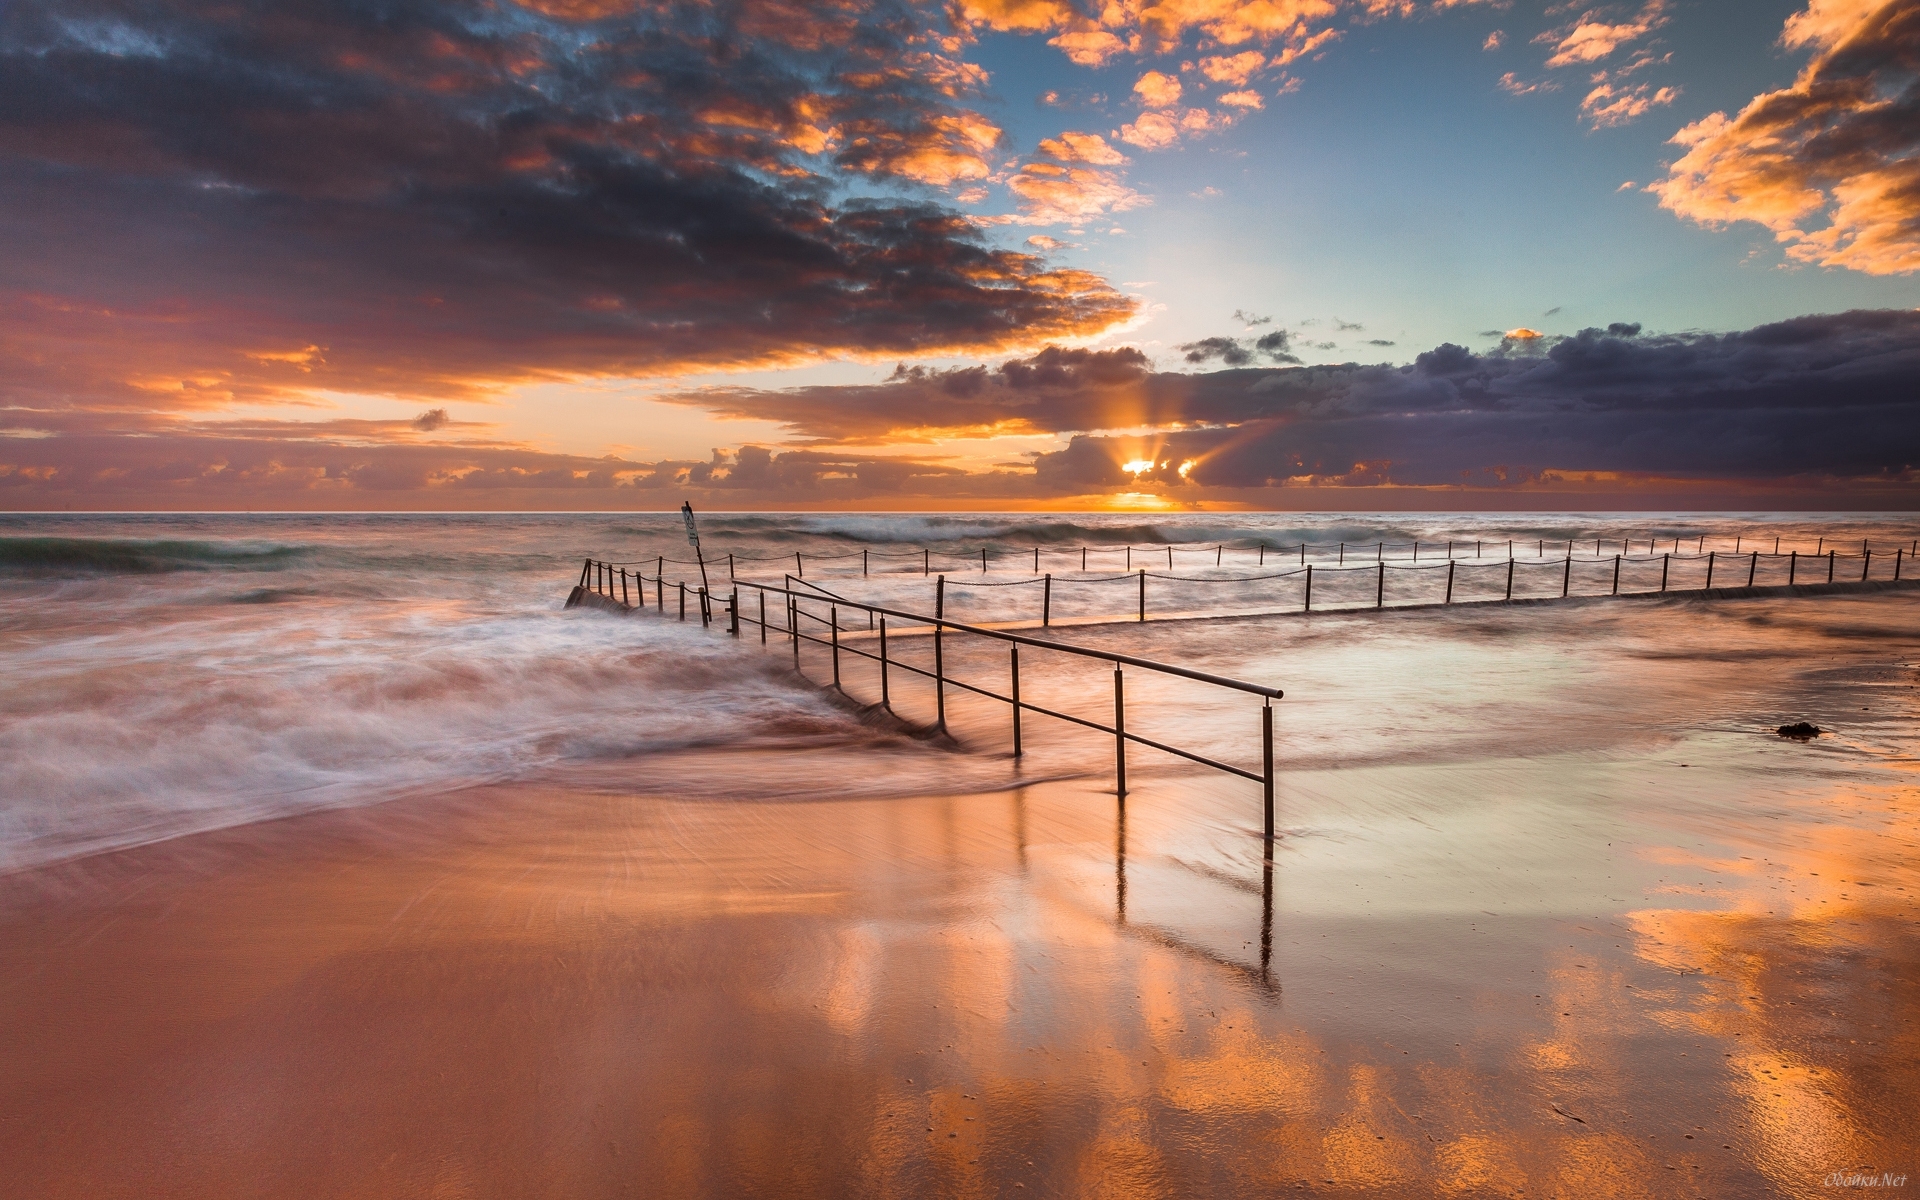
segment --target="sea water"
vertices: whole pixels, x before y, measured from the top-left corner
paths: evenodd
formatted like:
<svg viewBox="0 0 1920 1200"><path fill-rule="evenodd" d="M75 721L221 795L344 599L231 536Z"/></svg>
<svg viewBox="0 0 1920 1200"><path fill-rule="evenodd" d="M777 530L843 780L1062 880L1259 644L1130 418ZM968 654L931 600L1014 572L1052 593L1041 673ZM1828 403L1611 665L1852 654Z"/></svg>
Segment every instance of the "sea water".
<svg viewBox="0 0 1920 1200"><path fill-rule="evenodd" d="M847 625L846 700L822 688L832 667L823 647L807 644L797 676L776 592L762 645L758 582L885 604L964 620L1033 622L1050 574L1051 637L1284 688L1275 726L1283 774L1397 763L1428 767L1572 753L1637 756L1702 735L1770 736L1773 725L1804 718L1833 731L1795 764L1808 772L1880 772L1910 761L1920 624L1909 592L1705 599L1696 551L1720 554L1716 586L1744 585L1749 551L1842 552L1841 578L1860 570L1863 539L1881 579L1920 525L1907 516L1771 514L1335 516L1209 513L1172 515L703 515L702 552L716 594L742 589L743 638L679 617L680 583L701 579L678 514L10 515L0 526L0 871L328 807L372 804L506 780L751 802L978 791L1043 776L1111 773L1112 741L1029 713L1024 759L1011 758L1007 708L956 691L948 717L955 741L924 736L937 711L927 681L897 670L890 682L901 723L873 719L879 684L864 612L809 610ZM1128 728L1249 767L1258 766L1258 698L1135 672L1128 677ZM1031 650L1022 662L1024 698L1104 720L1112 714L1107 664ZM645 612L627 616L562 606L587 557L619 561L648 576ZM1607 592L1615 554L1625 554L1626 591L1656 591L1656 569L1672 573L1665 597L1526 606L1464 602L1499 600L1511 557L1523 597L1557 595L1569 570L1574 594ZM959 677L1004 693L1010 668L1004 646L953 638L947 666ZM1378 560L1390 563L1385 603L1437 602L1444 575L1457 572L1456 607L1374 613ZM1243 789L1247 783L1136 749L1134 769ZM899 635L893 653L929 668L930 639ZM1448 802L1412 784L1393 804L1444 810ZM1318 571L1316 614L1300 617L1305 564ZM1144 569L1151 616L1187 619L1134 622ZM1784 583L1782 560L1765 559L1759 583Z"/></svg>

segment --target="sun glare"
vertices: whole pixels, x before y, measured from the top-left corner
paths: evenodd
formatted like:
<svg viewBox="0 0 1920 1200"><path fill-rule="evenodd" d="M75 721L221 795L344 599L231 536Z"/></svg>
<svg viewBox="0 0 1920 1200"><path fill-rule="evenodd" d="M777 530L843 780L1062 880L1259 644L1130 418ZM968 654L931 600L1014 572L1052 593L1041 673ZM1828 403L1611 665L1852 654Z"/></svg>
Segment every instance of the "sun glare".
<svg viewBox="0 0 1920 1200"><path fill-rule="evenodd" d="M1131 474L1137 475L1153 468L1154 464L1153 460L1142 460L1136 459L1124 463L1122 469Z"/></svg>

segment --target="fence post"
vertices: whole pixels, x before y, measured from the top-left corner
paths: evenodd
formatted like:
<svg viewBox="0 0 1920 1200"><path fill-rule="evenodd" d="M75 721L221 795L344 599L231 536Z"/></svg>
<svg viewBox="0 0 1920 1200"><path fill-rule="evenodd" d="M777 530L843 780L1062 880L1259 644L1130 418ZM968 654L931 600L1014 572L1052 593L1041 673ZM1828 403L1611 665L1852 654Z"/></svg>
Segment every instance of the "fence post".
<svg viewBox="0 0 1920 1200"><path fill-rule="evenodd" d="M1223 544L1217 544L1216 549L1216 567L1220 567L1223 555Z"/></svg>
<svg viewBox="0 0 1920 1200"><path fill-rule="evenodd" d="M584 588L587 586L592 563L591 557L583 561L583 566L578 586Z"/></svg>
<svg viewBox="0 0 1920 1200"><path fill-rule="evenodd" d="M1305 554L1307 548L1307 544L1304 539L1300 547L1300 561L1301 565L1306 565Z"/></svg>
<svg viewBox="0 0 1920 1200"><path fill-rule="evenodd" d="M804 570L800 552L795 551L796 567L796 577L804 579Z"/></svg>
<svg viewBox="0 0 1920 1200"><path fill-rule="evenodd" d="M1508 603L1511 601L1514 572L1514 560L1510 555L1506 580L1505 599Z"/></svg>
<svg viewBox="0 0 1920 1200"><path fill-rule="evenodd" d="M1870 548L1863 551L1863 571L1861 579L1863 582L1868 580L1870 574L1871 554Z"/></svg>
<svg viewBox="0 0 1920 1200"><path fill-rule="evenodd" d="M1087 550L1083 545L1082 554L1082 571L1085 572L1087 568Z"/></svg>
<svg viewBox="0 0 1920 1200"><path fill-rule="evenodd" d="M1750 561L1750 565L1749 578L1746 585L1750 588L1753 587L1757 570L1757 563L1758 551L1753 552Z"/></svg>
<svg viewBox="0 0 1920 1200"><path fill-rule="evenodd" d="M1124 722L1124 691L1122 669L1116 664L1114 671L1114 695L1115 715L1117 795L1122 801L1127 793L1126 782L1126 756Z"/></svg>
<svg viewBox="0 0 1920 1200"><path fill-rule="evenodd" d="M758 607L759 611L759 618L760 640L764 646L767 642L767 629L765 603L766 595L764 589L760 589L758 593L759 601Z"/></svg>
<svg viewBox="0 0 1920 1200"><path fill-rule="evenodd" d="M657 600L657 610L664 614L664 556L657 557L656 568Z"/></svg>
<svg viewBox="0 0 1920 1200"><path fill-rule="evenodd" d="M1619 593L1619 583L1622 560L1622 555L1616 555L1614 568L1611 594L1617 596Z"/></svg>
<svg viewBox="0 0 1920 1200"><path fill-rule="evenodd" d="M684 621L686 616L686 589L685 582L681 581L678 585L679 615L679 620Z"/></svg>
<svg viewBox="0 0 1920 1200"><path fill-rule="evenodd" d="M944 692L943 629L941 622L944 616L944 574L936 580L936 623L934 627L934 643L936 691L937 726L942 732L946 730Z"/></svg>
<svg viewBox="0 0 1920 1200"><path fill-rule="evenodd" d="M1897 548L1896 553L1896 561L1893 578L1896 582L1900 579L1901 575L1902 556L1905 548Z"/></svg>
<svg viewBox="0 0 1920 1200"><path fill-rule="evenodd" d="M879 618L879 658L881 693L881 706L891 712L889 685L889 677L887 649L887 635L886 614L881 614Z"/></svg>
<svg viewBox="0 0 1920 1200"><path fill-rule="evenodd" d="M1417 562L1418 560L1419 542L1416 538L1413 543L1412 557L1412 561Z"/></svg>
<svg viewBox="0 0 1920 1200"><path fill-rule="evenodd" d="M1018 643L1012 643L1010 647L1010 667L1011 687L1013 756L1017 758L1022 756L1021 708L1019 674Z"/></svg>
<svg viewBox="0 0 1920 1200"><path fill-rule="evenodd" d="M1797 572L1797 551L1790 551L1790 565L1789 586L1795 585Z"/></svg>
<svg viewBox="0 0 1920 1200"><path fill-rule="evenodd" d="M730 581L736 577L735 562L735 557L733 553L728 553L728 573Z"/></svg>
<svg viewBox="0 0 1920 1200"><path fill-rule="evenodd" d="M1338 558L1338 565L1344 566L1344 543L1343 541L1339 543Z"/></svg>
<svg viewBox="0 0 1920 1200"><path fill-rule="evenodd" d="M1829 550L1826 555L1829 559L1829 569L1827 582L1830 584L1834 581L1835 557L1835 552Z"/></svg>
<svg viewBox="0 0 1920 1200"><path fill-rule="evenodd" d="M983 545L981 552L981 569L983 573L987 573L987 548Z"/></svg>
<svg viewBox="0 0 1920 1200"><path fill-rule="evenodd" d="M1308 564L1306 568L1304 604L1303 611L1311 612L1312 572L1312 564Z"/></svg>
<svg viewBox="0 0 1920 1200"><path fill-rule="evenodd" d="M1271 844L1275 834L1275 783L1273 741L1273 728L1271 699L1267 698L1262 712L1264 838L1267 844L1267 857L1271 858Z"/></svg>
<svg viewBox="0 0 1920 1200"><path fill-rule="evenodd" d="M1570 588L1571 554L1572 545L1570 541L1563 573L1563 587L1562 598L1566 598L1569 594Z"/></svg>
<svg viewBox="0 0 1920 1200"><path fill-rule="evenodd" d="M1663 555L1663 562L1662 577L1660 589L1661 593L1667 590L1668 576L1671 554Z"/></svg>
<svg viewBox="0 0 1920 1200"><path fill-rule="evenodd" d="M1039 560L1040 550L1037 545L1034 549L1034 560L1033 573L1039 574Z"/></svg>
<svg viewBox="0 0 1920 1200"><path fill-rule="evenodd" d="M1144 623L1146 600L1146 572L1142 569L1138 572L1139 583L1138 620Z"/></svg>
<svg viewBox="0 0 1920 1200"><path fill-rule="evenodd" d="M936 697L936 725L943 733L946 729L944 691L944 670L942 624L936 622L934 629L934 646Z"/></svg>
<svg viewBox="0 0 1920 1200"><path fill-rule="evenodd" d="M1384 542L1381 542L1377 547L1377 561L1383 561L1384 547Z"/></svg>
<svg viewBox="0 0 1920 1200"><path fill-rule="evenodd" d="M1043 588L1043 627L1050 626L1051 573L1044 575Z"/></svg>
<svg viewBox="0 0 1920 1200"><path fill-rule="evenodd" d="M1168 566L1170 572L1174 569L1173 552L1173 548L1170 544L1167 548Z"/></svg>
<svg viewBox="0 0 1920 1200"><path fill-rule="evenodd" d="M869 551L863 547L862 553L863 567L863 577L870 575L869 562Z"/></svg>
<svg viewBox="0 0 1920 1200"><path fill-rule="evenodd" d="M1131 565L1131 549L1130 544L1126 548L1125 569L1132 570Z"/></svg>
<svg viewBox="0 0 1920 1200"><path fill-rule="evenodd" d="M831 650L833 685L837 690L841 686L839 645L837 615L837 605L830 605Z"/></svg>
<svg viewBox="0 0 1920 1200"><path fill-rule="evenodd" d="M621 594L622 604L631 608L630 596L628 588L627 573L623 566L620 570Z"/></svg>
<svg viewBox="0 0 1920 1200"><path fill-rule="evenodd" d="M923 549L923 576L930 574L930 550Z"/></svg>
<svg viewBox="0 0 1920 1200"><path fill-rule="evenodd" d="M1382 561L1378 567L1378 575L1376 595L1376 609L1383 607L1384 585L1384 564Z"/></svg>
<svg viewBox="0 0 1920 1200"><path fill-rule="evenodd" d="M1453 560L1449 559L1448 564L1448 571L1446 585L1445 603L1450 605L1453 588L1455 571L1455 564Z"/></svg>
<svg viewBox="0 0 1920 1200"><path fill-rule="evenodd" d="M1705 585L1703 591L1711 592L1716 553L1718 552L1709 552L1708 556L1709 560L1708 565Z"/></svg>

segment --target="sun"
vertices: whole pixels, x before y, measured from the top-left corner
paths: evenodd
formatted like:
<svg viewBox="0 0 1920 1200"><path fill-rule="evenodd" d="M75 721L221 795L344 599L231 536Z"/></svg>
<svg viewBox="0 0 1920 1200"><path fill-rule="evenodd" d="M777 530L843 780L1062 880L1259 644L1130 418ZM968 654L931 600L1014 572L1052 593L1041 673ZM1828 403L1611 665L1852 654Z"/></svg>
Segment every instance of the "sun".
<svg viewBox="0 0 1920 1200"><path fill-rule="evenodd" d="M1153 468L1155 464L1152 460L1141 460L1135 459L1122 464L1122 469L1131 474L1137 475Z"/></svg>

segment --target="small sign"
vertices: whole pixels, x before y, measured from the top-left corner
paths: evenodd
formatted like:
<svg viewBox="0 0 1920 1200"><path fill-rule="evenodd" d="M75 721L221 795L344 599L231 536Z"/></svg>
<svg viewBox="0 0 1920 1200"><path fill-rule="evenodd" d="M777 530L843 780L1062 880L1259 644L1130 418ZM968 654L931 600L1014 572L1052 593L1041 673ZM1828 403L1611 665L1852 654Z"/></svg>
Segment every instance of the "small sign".
<svg viewBox="0 0 1920 1200"><path fill-rule="evenodd" d="M683 502L682 512L685 522L687 535L689 542L694 548L698 549L700 544L693 511L689 502Z"/></svg>

